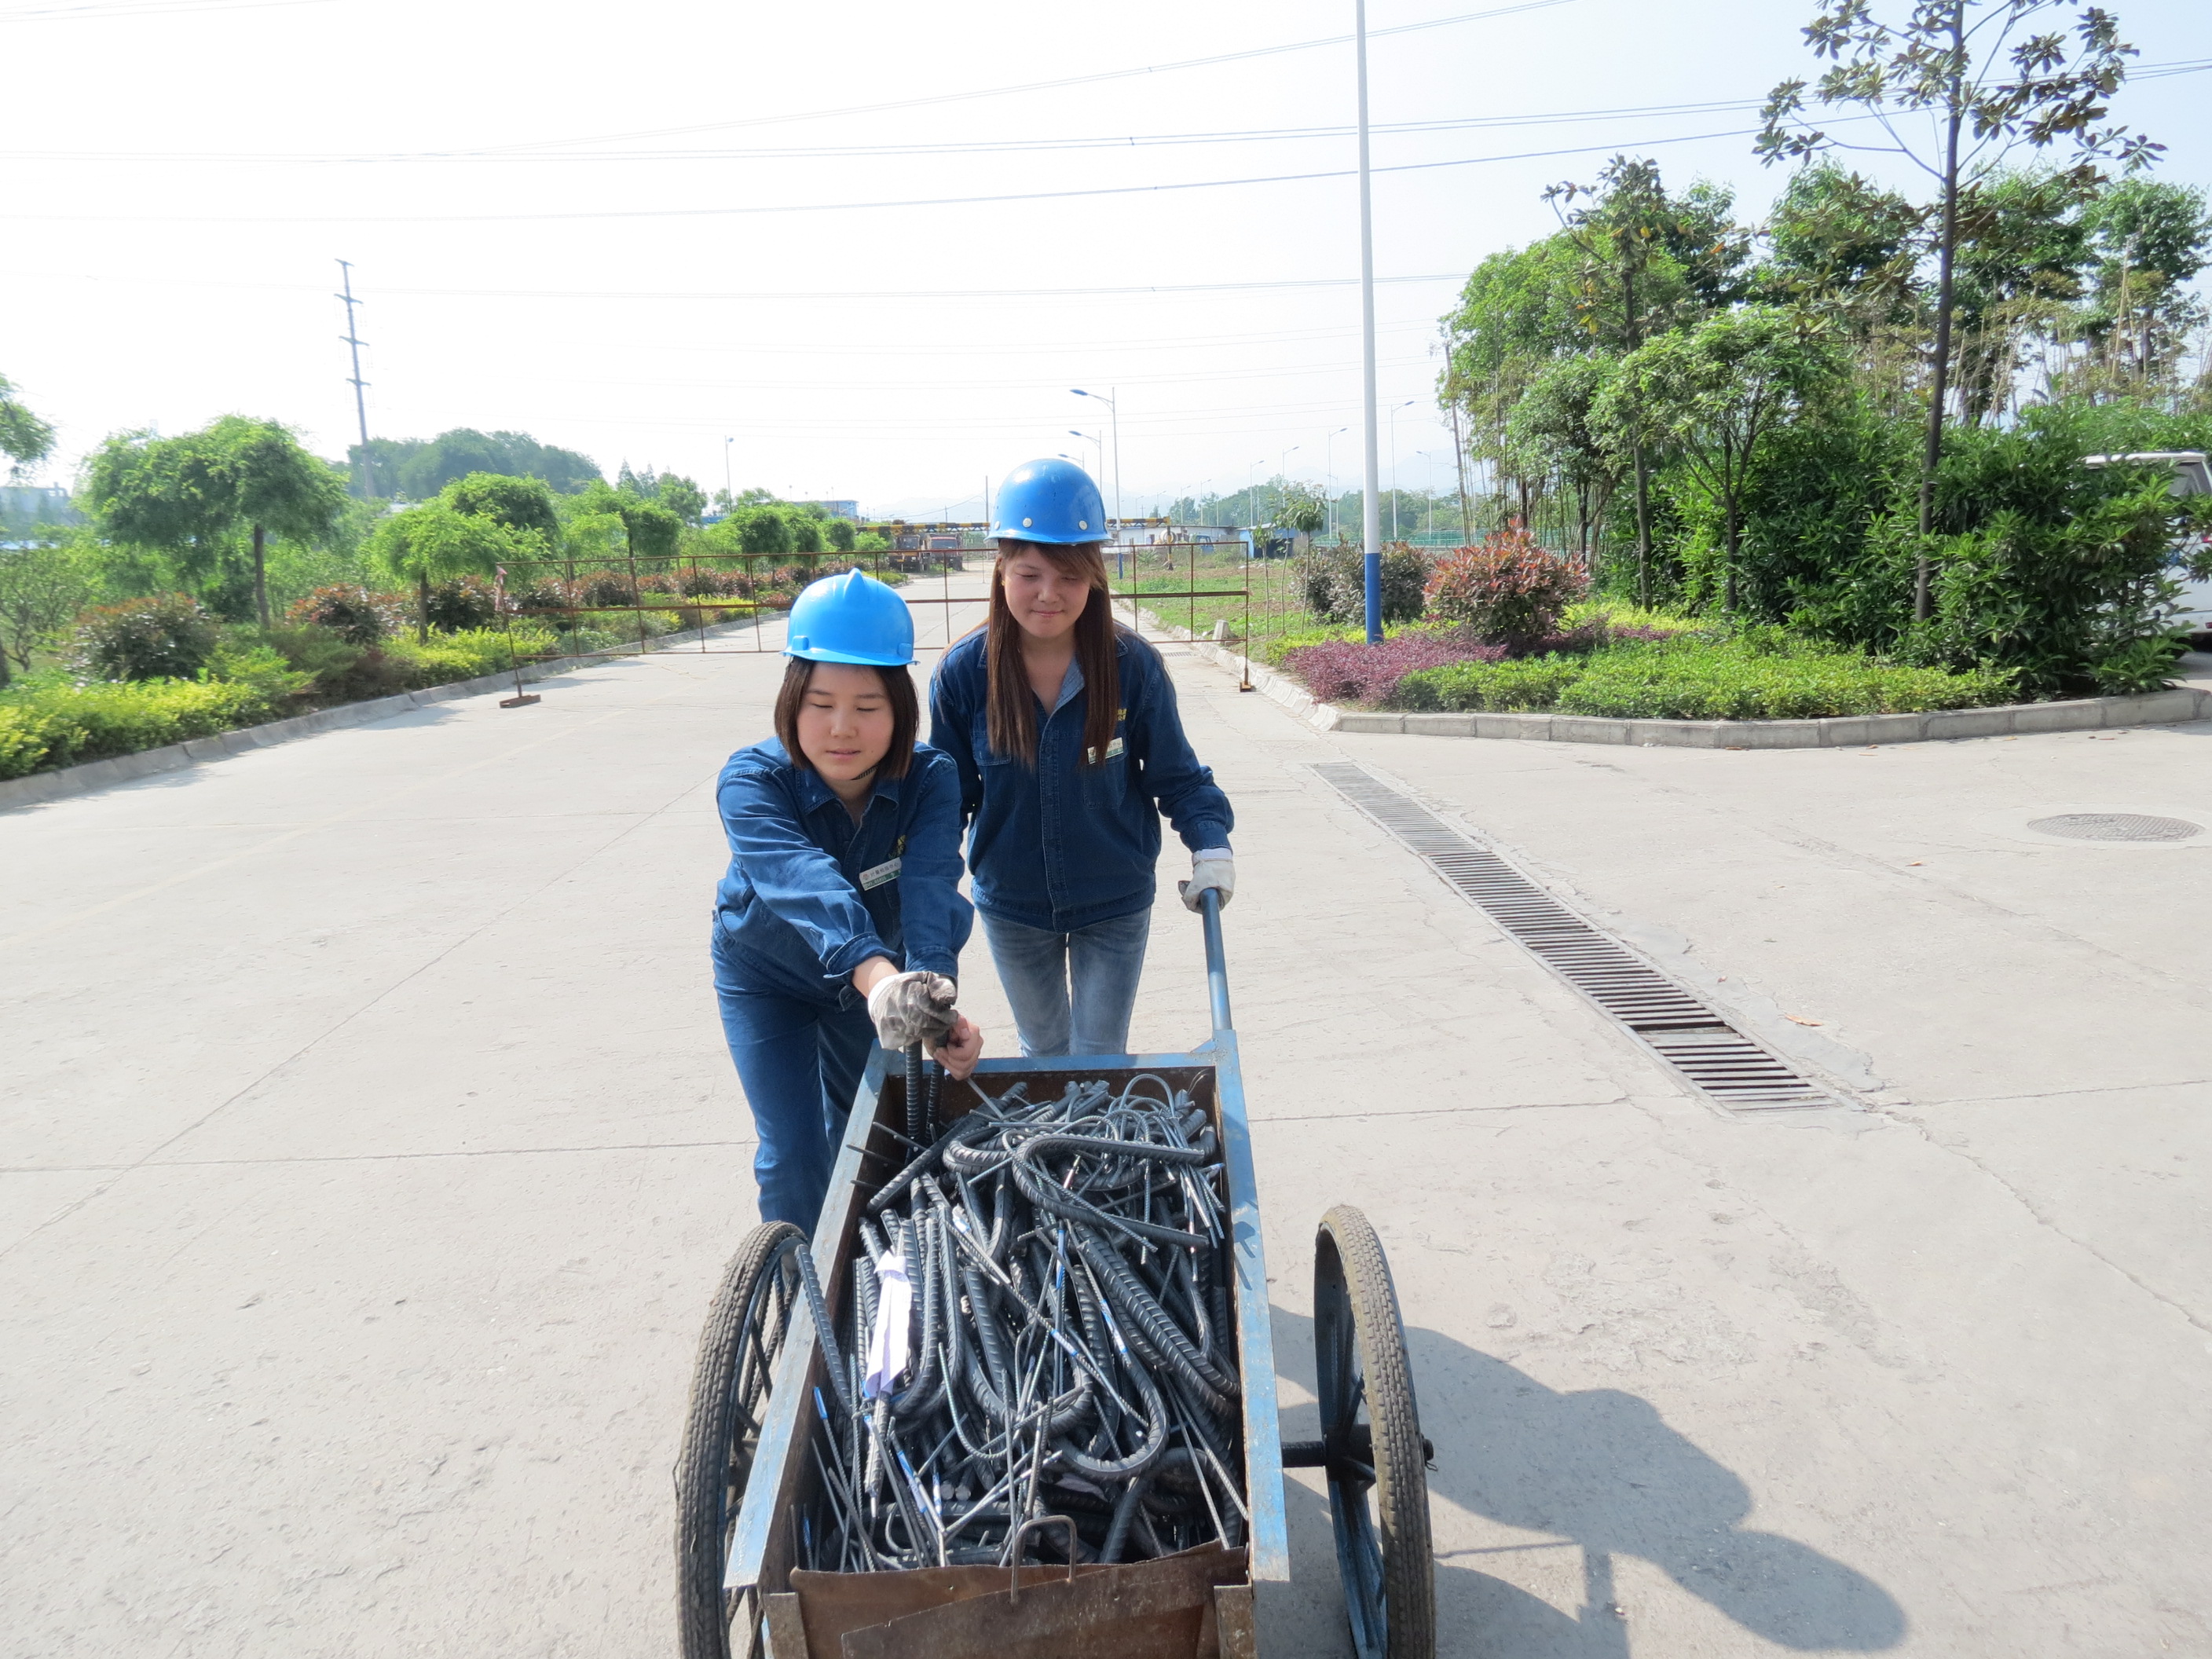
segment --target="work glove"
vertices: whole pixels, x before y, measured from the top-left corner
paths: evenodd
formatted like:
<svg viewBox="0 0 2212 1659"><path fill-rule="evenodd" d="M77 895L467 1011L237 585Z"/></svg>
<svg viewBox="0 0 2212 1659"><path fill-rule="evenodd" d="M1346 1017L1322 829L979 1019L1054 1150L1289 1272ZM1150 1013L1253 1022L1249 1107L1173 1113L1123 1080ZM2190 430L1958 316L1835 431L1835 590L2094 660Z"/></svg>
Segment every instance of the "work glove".
<svg viewBox="0 0 2212 1659"><path fill-rule="evenodd" d="M1186 908L1195 914L1202 908L1200 894L1211 887L1220 894L1220 903L1224 908L1233 895L1235 884L1233 857L1226 847L1198 850L1194 854L1193 873L1189 880L1178 882L1178 891Z"/></svg>
<svg viewBox="0 0 2212 1659"><path fill-rule="evenodd" d="M867 1009L883 1047L897 1052L920 1043L938 1046L951 1032L957 1015L954 1005L957 990L952 979L927 971L908 971L892 975L878 982L867 997Z"/></svg>

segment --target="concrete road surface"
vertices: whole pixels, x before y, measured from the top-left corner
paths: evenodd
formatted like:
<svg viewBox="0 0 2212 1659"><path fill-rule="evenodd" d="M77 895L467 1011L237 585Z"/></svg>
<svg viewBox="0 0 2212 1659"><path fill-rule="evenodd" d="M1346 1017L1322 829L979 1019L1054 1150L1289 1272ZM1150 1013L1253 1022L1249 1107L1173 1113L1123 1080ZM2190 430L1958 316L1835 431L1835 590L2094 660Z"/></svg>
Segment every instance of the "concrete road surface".
<svg viewBox="0 0 2212 1659"><path fill-rule="evenodd" d="M2051 811L2118 806L2212 821L2212 727L1909 746L1860 753L1650 750L1316 734L1172 647L1192 737L1237 803L1239 891L1226 921L1268 1229L1289 1433L1311 1433L1310 1236L1331 1202L1364 1206L1392 1252L1430 1435L1443 1652L1462 1656L2212 1654L2207 1164L2212 1161L2212 838L2164 848L2052 842L2025 827ZM715 1022L704 960L709 895L723 859L710 782L723 756L766 732L775 659L663 655L554 680L526 710L477 698L0 817L0 1654L664 1656L672 1651L670 1474L698 1323L720 1263L751 1218L750 1122ZM1424 794L1848 1091L1854 1110L1753 1119L1698 1099L1310 772L1347 757ZM1170 898L1158 914L1136 1046L1186 1048L1204 1033L1197 927ZM1346 1652L1322 1499L1292 1486L1297 1584L1288 1654ZM963 998L1006 1052L1012 1030L979 943Z"/></svg>

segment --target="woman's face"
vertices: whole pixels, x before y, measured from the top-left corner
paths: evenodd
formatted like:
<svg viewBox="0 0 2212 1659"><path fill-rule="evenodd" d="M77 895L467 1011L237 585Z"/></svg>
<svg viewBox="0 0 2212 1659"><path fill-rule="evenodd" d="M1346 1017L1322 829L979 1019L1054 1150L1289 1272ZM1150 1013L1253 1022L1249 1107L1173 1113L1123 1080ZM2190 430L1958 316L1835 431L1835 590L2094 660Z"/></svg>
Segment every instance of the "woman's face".
<svg viewBox="0 0 2212 1659"><path fill-rule="evenodd" d="M867 777L887 755L894 731L894 715L879 674L872 667L819 662L813 668L796 720L799 744L808 763L829 784L854 783Z"/></svg>
<svg viewBox="0 0 2212 1659"><path fill-rule="evenodd" d="M1079 573L1068 573L1053 560L1034 550L1025 550L1007 560L1002 567L1002 581L1009 611L1025 635L1042 641L1058 641L1070 633L1091 598L1089 578Z"/></svg>

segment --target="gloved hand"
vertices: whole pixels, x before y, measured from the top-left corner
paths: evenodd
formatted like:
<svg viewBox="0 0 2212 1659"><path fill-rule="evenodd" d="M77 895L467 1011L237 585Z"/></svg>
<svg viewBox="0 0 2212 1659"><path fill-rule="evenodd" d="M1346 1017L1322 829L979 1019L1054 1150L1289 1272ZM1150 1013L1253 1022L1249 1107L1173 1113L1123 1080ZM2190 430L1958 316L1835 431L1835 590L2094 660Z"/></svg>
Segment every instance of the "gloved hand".
<svg viewBox="0 0 2212 1659"><path fill-rule="evenodd" d="M1226 847L1198 850L1194 854L1193 875L1188 880L1178 882L1178 891L1186 908L1194 913L1201 909L1200 894L1210 887L1218 891L1221 904L1224 909L1232 896L1235 886L1233 857Z"/></svg>
<svg viewBox="0 0 2212 1659"><path fill-rule="evenodd" d="M957 990L952 980L925 970L895 973L879 981L868 994L867 1008L883 1048L900 1052L918 1043L940 1044L952 1030L957 1018L954 1006Z"/></svg>

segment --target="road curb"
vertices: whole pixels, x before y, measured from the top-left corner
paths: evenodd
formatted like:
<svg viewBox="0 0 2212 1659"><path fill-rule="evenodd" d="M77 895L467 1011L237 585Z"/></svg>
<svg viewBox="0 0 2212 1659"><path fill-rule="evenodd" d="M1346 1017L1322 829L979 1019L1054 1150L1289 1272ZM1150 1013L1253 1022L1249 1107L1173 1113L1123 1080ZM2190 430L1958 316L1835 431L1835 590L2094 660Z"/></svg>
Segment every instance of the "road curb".
<svg viewBox="0 0 2212 1659"><path fill-rule="evenodd" d="M2149 694L1912 714L1764 721L1695 721L1621 719L1542 714L1386 712L1343 708L1316 699L1294 680L1180 627L1163 623L1149 611L1134 611L1140 627L1188 644L1196 658L1247 678L1254 688L1318 730L1347 732L1732 750L1844 748L2185 723L2212 718L2212 690L2180 686Z"/></svg>

